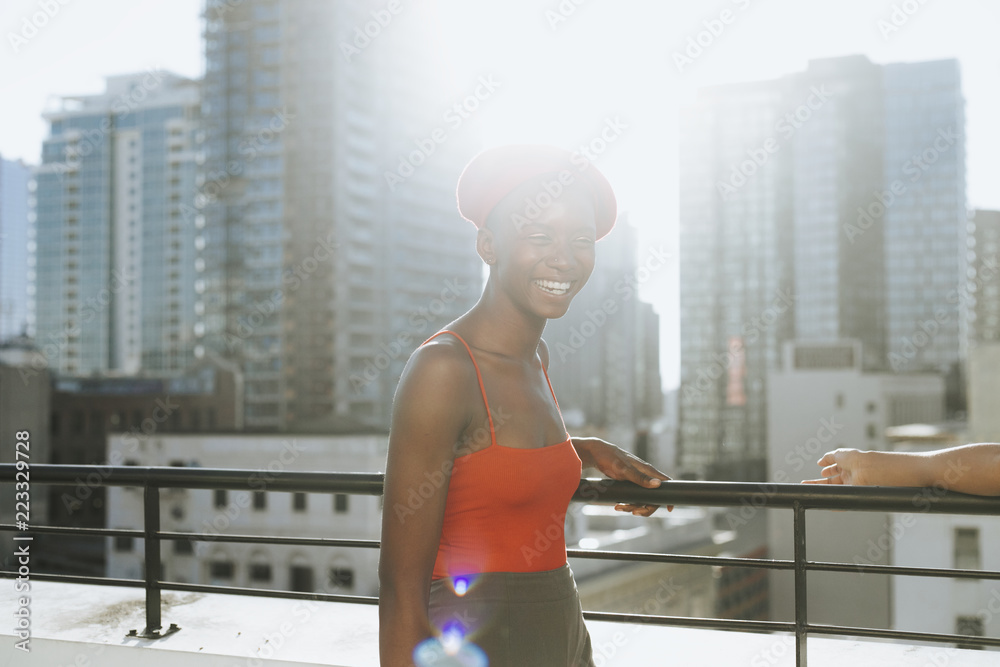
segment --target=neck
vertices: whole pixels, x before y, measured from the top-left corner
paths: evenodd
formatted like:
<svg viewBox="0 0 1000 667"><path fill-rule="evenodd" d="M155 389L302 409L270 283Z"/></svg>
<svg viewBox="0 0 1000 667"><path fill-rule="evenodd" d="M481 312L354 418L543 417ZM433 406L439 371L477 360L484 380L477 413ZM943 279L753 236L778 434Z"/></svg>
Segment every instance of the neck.
<svg viewBox="0 0 1000 667"><path fill-rule="evenodd" d="M476 348L522 360L529 361L534 359L547 319L524 311L518 308L489 280L479 302L461 318L469 328L474 337Z"/></svg>

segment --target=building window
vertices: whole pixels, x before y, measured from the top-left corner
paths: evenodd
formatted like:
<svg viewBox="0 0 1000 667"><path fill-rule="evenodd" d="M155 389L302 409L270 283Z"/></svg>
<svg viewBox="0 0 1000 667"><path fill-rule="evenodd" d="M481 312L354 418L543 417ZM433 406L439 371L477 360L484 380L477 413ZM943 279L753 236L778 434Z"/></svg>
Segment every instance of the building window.
<svg viewBox="0 0 1000 667"><path fill-rule="evenodd" d="M104 432L104 420L103 413L99 411L92 411L90 415L90 433L93 435L102 435Z"/></svg>
<svg viewBox="0 0 1000 667"><path fill-rule="evenodd" d="M213 561L209 563L210 577L213 579L232 579L234 574L234 565L232 561Z"/></svg>
<svg viewBox="0 0 1000 667"><path fill-rule="evenodd" d="M130 536L115 536L115 552L131 552L133 549L133 538Z"/></svg>
<svg viewBox="0 0 1000 667"><path fill-rule="evenodd" d="M979 528L965 528L959 527L955 529L954 550L954 568L959 569L969 569L976 570L981 569L981 558L979 534Z"/></svg>
<svg viewBox="0 0 1000 667"><path fill-rule="evenodd" d="M227 506L228 502L227 493L227 489L215 489L214 492L214 506L217 508L222 508Z"/></svg>
<svg viewBox="0 0 1000 667"><path fill-rule="evenodd" d="M262 491L253 491L253 506L255 510L262 510L266 509L267 504L266 499L266 492Z"/></svg>
<svg viewBox="0 0 1000 667"><path fill-rule="evenodd" d="M194 552L192 540L185 538L174 540L174 545L173 552L177 555L190 555Z"/></svg>
<svg viewBox="0 0 1000 667"><path fill-rule="evenodd" d="M314 588L313 579L313 571L311 567L305 566L292 566L290 569L290 588L292 591L305 592L313 592Z"/></svg>
<svg viewBox="0 0 1000 667"><path fill-rule="evenodd" d="M306 493L297 492L293 494L293 509L296 511L302 512L306 511L307 507Z"/></svg>
<svg viewBox="0 0 1000 667"><path fill-rule="evenodd" d="M83 435L85 426L85 417L82 410L75 410L72 414L72 420L71 431L73 435Z"/></svg>
<svg viewBox="0 0 1000 667"><path fill-rule="evenodd" d="M979 637L984 636L984 621L982 617L978 616L957 616L955 624L955 633L960 635L975 636ZM959 643L955 645L961 649L982 649L982 646L971 644L963 644Z"/></svg>
<svg viewBox="0 0 1000 667"><path fill-rule="evenodd" d="M249 573L250 580L256 582L270 582L272 579L272 569L270 564L261 563L250 564Z"/></svg>
<svg viewBox="0 0 1000 667"><path fill-rule="evenodd" d="M348 568L331 568L329 574L329 580L330 586L337 590L349 590L353 589L354 573L352 569Z"/></svg>
<svg viewBox="0 0 1000 667"><path fill-rule="evenodd" d="M345 494L338 494L340 493L334 495L334 508L335 512L340 513L346 513L348 510L348 496Z"/></svg>

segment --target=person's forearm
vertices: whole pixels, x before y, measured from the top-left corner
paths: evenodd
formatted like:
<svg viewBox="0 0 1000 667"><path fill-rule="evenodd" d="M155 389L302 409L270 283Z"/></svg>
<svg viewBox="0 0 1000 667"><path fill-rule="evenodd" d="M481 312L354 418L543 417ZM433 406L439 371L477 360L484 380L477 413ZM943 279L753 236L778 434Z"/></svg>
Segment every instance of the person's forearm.
<svg viewBox="0 0 1000 667"><path fill-rule="evenodd" d="M929 469L933 479L926 486L940 485L945 488L965 493L984 495L1000 495L1000 443L975 443L929 453L925 455L930 462Z"/></svg>
<svg viewBox="0 0 1000 667"><path fill-rule="evenodd" d="M857 483L872 485L927 487L935 486L965 493L984 495L1000 495L1000 444L988 443L978 443L923 453L867 451L860 454L864 458L856 470L860 478Z"/></svg>
<svg viewBox="0 0 1000 667"><path fill-rule="evenodd" d="M381 667L413 667L413 651L418 644L434 635L425 607L421 610L415 609L413 605L406 605L396 601L392 595L380 589L379 616L379 643Z"/></svg>

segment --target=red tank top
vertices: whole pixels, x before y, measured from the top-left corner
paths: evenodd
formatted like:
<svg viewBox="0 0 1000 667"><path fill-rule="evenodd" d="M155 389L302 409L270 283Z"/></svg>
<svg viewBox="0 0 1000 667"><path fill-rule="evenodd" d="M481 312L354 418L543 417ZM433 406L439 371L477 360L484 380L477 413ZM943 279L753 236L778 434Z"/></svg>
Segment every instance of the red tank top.
<svg viewBox="0 0 1000 667"><path fill-rule="evenodd" d="M467 343L456 333L444 329L428 339L424 344L445 333L455 336L466 348L474 365L489 419L490 445L467 454L456 455L449 483L439 547L431 579L486 572L533 572L557 569L567 562L564 529L565 518L569 503L580 482L582 463L573 446L567 430L564 442L539 448L519 448L497 445L494 424L479 367ZM558 411L558 403L543 365L543 372Z"/></svg>

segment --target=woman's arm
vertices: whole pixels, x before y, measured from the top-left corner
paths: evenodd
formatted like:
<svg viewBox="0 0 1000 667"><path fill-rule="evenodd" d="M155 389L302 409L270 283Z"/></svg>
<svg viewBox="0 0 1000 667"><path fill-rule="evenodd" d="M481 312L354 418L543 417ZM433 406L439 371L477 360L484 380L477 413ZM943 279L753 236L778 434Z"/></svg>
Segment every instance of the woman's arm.
<svg viewBox="0 0 1000 667"><path fill-rule="evenodd" d="M839 449L826 453L817 463L824 468L820 471L823 478L804 482L811 483L923 487L936 486L965 493L984 495L1000 495L1000 443L977 443L928 452L917 453L905 452L861 451L854 449Z"/></svg>
<svg viewBox="0 0 1000 667"><path fill-rule="evenodd" d="M412 667L412 651L418 643L438 634L428 620L428 601L431 576L438 549L455 446L470 419L467 404L471 366L444 340L417 349L404 370L394 398L384 488L379 569L380 592L379 611L380 664L384 667ZM427 484L434 488L427 496Z"/></svg>

